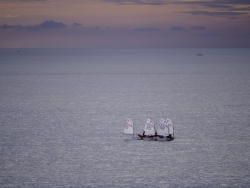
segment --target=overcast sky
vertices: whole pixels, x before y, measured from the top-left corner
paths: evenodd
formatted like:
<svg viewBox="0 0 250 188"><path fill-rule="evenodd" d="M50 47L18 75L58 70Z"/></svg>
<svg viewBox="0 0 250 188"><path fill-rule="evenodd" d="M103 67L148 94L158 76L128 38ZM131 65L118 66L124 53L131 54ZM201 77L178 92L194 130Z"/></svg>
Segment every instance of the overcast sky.
<svg viewBox="0 0 250 188"><path fill-rule="evenodd" d="M183 47L250 47L250 0L0 0L0 48L160 48Z"/></svg>

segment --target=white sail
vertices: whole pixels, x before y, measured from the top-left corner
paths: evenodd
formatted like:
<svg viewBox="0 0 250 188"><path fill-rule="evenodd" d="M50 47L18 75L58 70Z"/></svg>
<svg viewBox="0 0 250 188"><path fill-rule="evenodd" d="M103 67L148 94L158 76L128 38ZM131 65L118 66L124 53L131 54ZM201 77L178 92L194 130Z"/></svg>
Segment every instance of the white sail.
<svg viewBox="0 0 250 188"><path fill-rule="evenodd" d="M168 136L169 134L169 132L167 122L165 118L161 118L160 120L160 124L157 130L157 135L162 136Z"/></svg>
<svg viewBox="0 0 250 188"><path fill-rule="evenodd" d="M156 130L155 132L155 130L154 123L151 118L148 118L145 125L144 130L144 135L155 135Z"/></svg>
<svg viewBox="0 0 250 188"><path fill-rule="evenodd" d="M132 120L128 118L126 121L126 123L124 127L124 134L134 134L133 131L134 133L133 126L133 121Z"/></svg>
<svg viewBox="0 0 250 188"><path fill-rule="evenodd" d="M167 125L169 130L169 135L170 133L173 137L174 133L174 126L172 120L171 121L168 117L166 120L167 121Z"/></svg>

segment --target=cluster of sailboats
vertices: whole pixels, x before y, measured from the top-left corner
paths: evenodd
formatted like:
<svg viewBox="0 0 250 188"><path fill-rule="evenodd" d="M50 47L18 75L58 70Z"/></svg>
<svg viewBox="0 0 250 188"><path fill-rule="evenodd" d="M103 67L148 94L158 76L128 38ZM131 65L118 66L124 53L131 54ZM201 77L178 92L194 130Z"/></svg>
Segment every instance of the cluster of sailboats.
<svg viewBox="0 0 250 188"><path fill-rule="evenodd" d="M139 140L158 141L170 141L174 140L174 126L172 120L168 118L161 118L158 126L156 130L156 128L154 123L152 119L150 118L147 119L144 127L143 134L137 134L137 136L134 136L134 123L129 117L126 121L124 128L124 134L132 135L132 138L126 139L123 140Z"/></svg>

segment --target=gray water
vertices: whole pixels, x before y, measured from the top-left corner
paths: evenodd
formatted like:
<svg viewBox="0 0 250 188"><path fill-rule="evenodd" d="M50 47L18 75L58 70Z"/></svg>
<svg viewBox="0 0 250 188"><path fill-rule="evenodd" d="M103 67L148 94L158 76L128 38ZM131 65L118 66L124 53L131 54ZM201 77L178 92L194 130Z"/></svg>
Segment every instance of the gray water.
<svg viewBox="0 0 250 188"><path fill-rule="evenodd" d="M0 187L250 187L250 49L140 49L120 50L54 49L0 49ZM130 118L135 122L135 133L141 133L148 116L158 125L160 117L169 117L175 125L175 140L171 142L143 141L124 141L123 128L126 118ZM196 56L197 53L203 53L203 56Z"/></svg>

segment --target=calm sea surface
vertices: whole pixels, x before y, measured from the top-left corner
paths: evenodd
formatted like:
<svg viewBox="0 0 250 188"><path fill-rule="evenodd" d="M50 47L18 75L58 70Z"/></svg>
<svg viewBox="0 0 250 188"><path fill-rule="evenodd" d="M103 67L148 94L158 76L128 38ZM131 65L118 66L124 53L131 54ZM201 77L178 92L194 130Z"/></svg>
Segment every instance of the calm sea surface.
<svg viewBox="0 0 250 188"><path fill-rule="evenodd" d="M156 49L106 50L68 49L0 49L0 187L147 187L250 187L250 49ZM175 125L175 140L171 142L136 141L124 141L123 128L126 118L130 118L135 122L135 133L141 133L148 117L152 118L157 126L161 117L169 117ZM200 52L204 56L196 56Z"/></svg>

